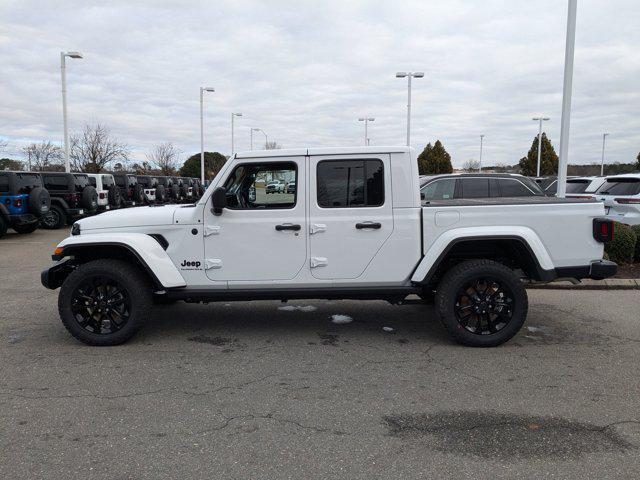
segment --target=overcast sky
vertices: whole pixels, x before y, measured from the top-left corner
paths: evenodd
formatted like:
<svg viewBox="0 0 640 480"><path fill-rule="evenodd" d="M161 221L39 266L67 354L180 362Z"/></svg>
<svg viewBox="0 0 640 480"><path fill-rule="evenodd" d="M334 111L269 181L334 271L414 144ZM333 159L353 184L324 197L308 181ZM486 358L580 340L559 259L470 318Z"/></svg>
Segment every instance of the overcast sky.
<svg viewBox="0 0 640 480"><path fill-rule="evenodd" d="M176 1L2 0L0 6L0 136L10 141L9 148L0 155L19 156L19 148L29 141L62 141L59 51L80 50L86 58L67 61L69 122L72 132L86 123L102 122L140 158L156 143L171 141L186 155L199 151L199 86L215 86L216 92L205 95L205 149L230 153L230 112L242 112L244 116L236 122L236 150L249 149L250 127L258 127L284 147L363 145L364 127L356 118L365 115L376 117L369 130L372 145L398 145L406 141L406 80L394 78L396 70L425 71L425 78L413 81L412 146L422 149L426 143L441 139L458 167L479 154L479 134L486 134L483 164L514 163L526 153L538 129L531 117L540 113L552 118L545 127L557 151L559 140L567 1L427 0L411 2L385 1ZM608 132L607 161L631 162L640 150L640 2L636 0L579 0L570 149L570 163L599 163L603 132Z"/></svg>

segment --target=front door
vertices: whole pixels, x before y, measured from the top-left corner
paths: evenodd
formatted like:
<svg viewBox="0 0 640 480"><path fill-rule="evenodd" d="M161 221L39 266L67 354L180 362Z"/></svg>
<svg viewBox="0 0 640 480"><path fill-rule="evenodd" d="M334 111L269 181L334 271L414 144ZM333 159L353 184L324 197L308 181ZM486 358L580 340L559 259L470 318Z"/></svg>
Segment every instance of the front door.
<svg viewBox="0 0 640 480"><path fill-rule="evenodd" d="M372 156L310 156L310 164L309 201L310 263L312 275L318 279L355 279L361 276L368 265L393 231L393 219L390 165L390 155Z"/></svg>
<svg viewBox="0 0 640 480"><path fill-rule="evenodd" d="M293 279L306 264L307 255L306 238L307 227L305 207L305 157L281 157L276 159L248 159L234 167L224 184L227 191L227 206L219 217L211 213L211 200L205 210L205 269L209 279L219 281L267 281ZM277 182L283 187L275 189L266 186Z"/></svg>

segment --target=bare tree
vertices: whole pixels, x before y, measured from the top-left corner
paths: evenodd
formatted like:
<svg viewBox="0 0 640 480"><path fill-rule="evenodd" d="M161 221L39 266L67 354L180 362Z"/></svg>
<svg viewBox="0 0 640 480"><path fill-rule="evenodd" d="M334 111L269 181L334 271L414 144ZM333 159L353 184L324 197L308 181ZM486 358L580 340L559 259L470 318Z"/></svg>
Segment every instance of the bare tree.
<svg viewBox="0 0 640 480"><path fill-rule="evenodd" d="M170 142L155 145L150 152L146 155L148 162L156 166L164 176L175 175L178 164L178 158L181 152Z"/></svg>
<svg viewBox="0 0 640 480"><path fill-rule="evenodd" d="M265 144L265 150L270 150L281 149L283 145L279 145L276 141L267 141Z"/></svg>
<svg viewBox="0 0 640 480"><path fill-rule="evenodd" d="M463 170L467 172L479 171L480 167L480 162L476 160L472 159L466 161L463 165Z"/></svg>
<svg viewBox="0 0 640 480"><path fill-rule="evenodd" d="M0 151L4 150L8 145L8 141L7 141L0 139Z"/></svg>
<svg viewBox="0 0 640 480"><path fill-rule="evenodd" d="M122 143L112 136L108 128L100 123L94 126L85 125L81 134L75 134L70 137L70 158L73 164L75 170L84 172L95 173L99 173L107 168L112 162L119 161L127 161L129 153L129 147Z"/></svg>
<svg viewBox="0 0 640 480"><path fill-rule="evenodd" d="M22 148L23 153L25 154L29 170L44 171L58 170L62 164L62 152L60 147L48 141L43 141L39 143L32 143L27 146Z"/></svg>

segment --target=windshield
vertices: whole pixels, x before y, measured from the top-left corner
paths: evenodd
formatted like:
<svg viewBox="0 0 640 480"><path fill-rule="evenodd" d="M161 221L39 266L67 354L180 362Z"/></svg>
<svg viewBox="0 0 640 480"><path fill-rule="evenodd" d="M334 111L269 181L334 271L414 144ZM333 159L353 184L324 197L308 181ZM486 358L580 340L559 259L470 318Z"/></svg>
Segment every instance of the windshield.
<svg viewBox="0 0 640 480"><path fill-rule="evenodd" d="M574 180L572 181L567 181L566 188L566 193L584 193L591 182L588 180Z"/></svg>
<svg viewBox="0 0 640 480"><path fill-rule="evenodd" d="M632 178L613 178L607 179L603 185L596 191L596 194L609 195L636 195L640 193L640 178Z"/></svg>
<svg viewBox="0 0 640 480"><path fill-rule="evenodd" d="M42 187L42 180L40 175L32 173L19 173L15 175L16 194L28 194L33 188L38 187Z"/></svg>

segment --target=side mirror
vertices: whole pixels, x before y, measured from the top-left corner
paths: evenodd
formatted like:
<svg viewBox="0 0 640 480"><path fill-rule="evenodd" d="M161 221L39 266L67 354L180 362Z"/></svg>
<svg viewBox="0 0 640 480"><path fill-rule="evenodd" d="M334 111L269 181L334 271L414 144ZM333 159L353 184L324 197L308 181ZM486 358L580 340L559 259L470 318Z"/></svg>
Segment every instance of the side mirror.
<svg viewBox="0 0 640 480"><path fill-rule="evenodd" d="M217 216L221 215L226 205L226 189L223 187L218 187L213 191L212 196L212 213Z"/></svg>

